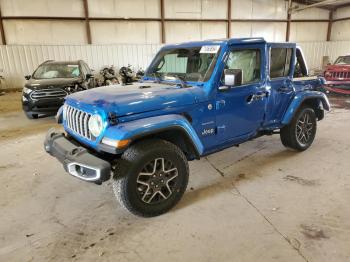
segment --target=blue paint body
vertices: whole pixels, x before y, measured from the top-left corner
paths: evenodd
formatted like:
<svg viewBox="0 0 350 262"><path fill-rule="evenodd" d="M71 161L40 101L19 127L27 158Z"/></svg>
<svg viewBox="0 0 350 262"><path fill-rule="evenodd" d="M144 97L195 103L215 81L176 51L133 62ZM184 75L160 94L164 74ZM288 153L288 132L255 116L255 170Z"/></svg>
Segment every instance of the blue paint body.
<svg viewBox="0 0 350 262"><path fill-rule="evenodd" d="M316 100L325 110L329 110L328 98L322 93L311 90L321 83L321 79L298 80L293 78L293 67L288 76L275 79L270 79L269 75L270 59L269 51L271 47L287 47L293 49L292 68L295 63L296 45L292 43L267 43L263 38L232 39L220 41L204 41L165 46L161 50L182 47L195 47L205 45L221 45L217 61L210 79L205 82L189 82L190 87L185 88L172 84L178 80L159 83L154 83L155 78L145 77L141 82L128 86L115 86L101 87L70 95L66 100L66 104L75 107L92 114L100 114L104 122L104 131L94 141L83 138L70 130L63 118L63 123L67 132L77 140L88 147L100 151L100 145L103 137L116 140L135 139L141 136L173 129L180 130L189 137L198 154L202 156L251 139L265 132L279 129L290 122L294 114L301 104L308 99ZM259 49L261 54L261 69L260 82L232 88L226 92L219 91L219 87L224 85L221 81L225 63L229 50L248 48ZM266 96L252 103L247 103L247 97L253 94L266 94ZM112 112L118 116L118 124L114 125L109 123L107 115ZM279 91L282 86L284 91Z"/></svg>

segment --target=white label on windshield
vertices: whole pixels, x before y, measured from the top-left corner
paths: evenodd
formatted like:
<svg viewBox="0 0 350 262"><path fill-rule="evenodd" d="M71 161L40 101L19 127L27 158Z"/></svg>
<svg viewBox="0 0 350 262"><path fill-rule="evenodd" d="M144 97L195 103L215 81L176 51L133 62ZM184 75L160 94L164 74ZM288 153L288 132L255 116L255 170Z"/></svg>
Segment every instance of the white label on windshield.
<svg viewBox="0 0 350 262"><path fill-rule="evenodd" d="M204 45L206 46L202 46L200 52L201 53L217 53L220 47L219 45Z"/></svg>
<svg viewBox="0 0 350 262"><path fill-rule="evenodd" d="M73 67L74 68L78 67L78 65L68 65L70 64L66 65L69 67Z"/></svg>

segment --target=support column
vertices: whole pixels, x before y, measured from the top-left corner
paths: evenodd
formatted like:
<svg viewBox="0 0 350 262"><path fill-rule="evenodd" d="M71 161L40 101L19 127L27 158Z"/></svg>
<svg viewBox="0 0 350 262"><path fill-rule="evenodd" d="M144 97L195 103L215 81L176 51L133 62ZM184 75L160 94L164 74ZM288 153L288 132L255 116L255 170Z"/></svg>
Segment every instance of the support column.
<svg viewBox="0 0 350 262"><path fill-rule="evenodd" d="M4 45L6 45L6 39L4 29L2 16L1 11L1 5L0 7L0 28L2 43Z"/></svg>
<svg viewBox="0 0 350 262"><path fill-rule="evenodd" d="M85 22L86 32L88 44L92 44L91 35L90 25L89 14L88 4L87 0L83 0L84 10L84 14Z"/></svg>
<svg viewBox="0 0 350 262"><path fill-rule="evenodd" d="M164 0L160 0L160 4L161 18L161 42L164 44L166 42L165 35L165 30L164 13Z"/></svg>
<svg viewBox="0 0 350 262"><path fill-rule="evenodd" d="M231 36L231 19L232 21L231 12L231 0L227 0L227 10L228 8L227 13L227 38L230 38Z"/></svg>
<svg viewBox="0 0 350 262"><path fill-rule="evenodd" d="M286 35L286 42L289 42L290 38L290 34L291 18L291 12L292 4L292 0L289 0L288 3L288 9L287 20Z"/></svg>
<svg viewBox="0 0 350 262"><path fill-rule="evenodd" d="M328 24L327 37L327 41L330 41L331 39L332 26L333 22L333 18L334 10L331 10L329 13L329 20Z"/></svg>

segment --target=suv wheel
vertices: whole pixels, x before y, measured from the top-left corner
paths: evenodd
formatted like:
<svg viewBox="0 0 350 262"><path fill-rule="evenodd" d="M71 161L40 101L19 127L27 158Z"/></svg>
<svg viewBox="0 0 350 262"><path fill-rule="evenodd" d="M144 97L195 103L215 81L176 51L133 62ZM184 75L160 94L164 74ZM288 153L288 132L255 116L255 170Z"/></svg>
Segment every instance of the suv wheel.
<svg viewBox="0 0 350 262"><path fill-rule="evenodd" d="M317 121L315 113L313 109L309 107L302 107L295 115L292 120L291 123L281 129L280 135L283 145L289 148L299 151L303 151L310 147L315 137L316 133L317 125Z"/></svg>
<svg viewBox="0 0 350 262"><path fill-rule="evenodd" d="M184 154L178 147L171 143L160 139L151 139L137 143L126 150L120 159L116 160L116 165L115 176L113 182L113 190L116 197L122 206L131 212L136 215L147 217L157 216L166 212L176 205L184 193L187 187L189 171L187 160Z"/></svg>

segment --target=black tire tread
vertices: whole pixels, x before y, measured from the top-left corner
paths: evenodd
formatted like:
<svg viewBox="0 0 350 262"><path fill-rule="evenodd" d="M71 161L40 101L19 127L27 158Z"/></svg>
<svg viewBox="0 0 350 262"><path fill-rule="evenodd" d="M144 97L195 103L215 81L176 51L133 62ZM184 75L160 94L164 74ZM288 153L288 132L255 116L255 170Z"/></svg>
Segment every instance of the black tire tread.
<svg viewBox="0 0 350 262"><path fill-rule="evenodd" d="M311 141L310 145L306 147L301 147L298 143L295 137L295 132L294 127L299 116L305 109L308 109L312 111L313 118L316 120L316 115L313 109L313 108L310 107L306 105L304 105L296 112L293 118L290 123L282 128L281 127L280 134L280 138L283 145L288 148L294 150L299 151L303 151L307 149L311 145L313 141ZM315 126L316 130L317 128L317 124Z"/></svg>
<svg viewBox="0 0 350 262"><path fill-rule="evenodd" d="M135 215L145 217L150 217L160 215L160 213L156 213L148 212L147 214L141 212L133 207L128 198L126 184L127 180L127 176L120 174L126 174L130 167L136 159L138 155L146 153L151 147L156 148L165 148L174 151L177 155L181 157L182 161L185 163L186 167L187 175L189 172L189 168L186 156L176 145L167 141L159 139L148 139L139 142L133 145L126 150L121 157L121 158L116 160L115 176L112 183L113 191L117 200L123 208ZM186 187L188 182L188 175L186 181ZM161 213L164 213L173 207L171 207L167 210ZM181 197L177 200L178 202Z"/></svg>

